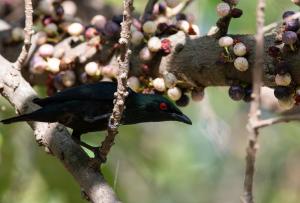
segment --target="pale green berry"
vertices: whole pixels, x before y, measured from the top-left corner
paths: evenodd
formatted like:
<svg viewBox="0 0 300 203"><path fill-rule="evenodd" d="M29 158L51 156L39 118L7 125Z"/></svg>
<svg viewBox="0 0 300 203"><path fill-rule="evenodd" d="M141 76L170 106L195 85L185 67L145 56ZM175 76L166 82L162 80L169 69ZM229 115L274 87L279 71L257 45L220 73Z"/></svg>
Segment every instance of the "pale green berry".
<svg viewBox="0 0 300 203"><path fill-rule="evenodd" d="M237 56L243 56L247 53L247 49L245 45L243 43L239 42L240 43L236 43L233 48L234 54Z"/></svg>
<svg viewBox="0 0 300 203"><path fill-rule="evenodd" d="M70 70L68 70L64 72L62 76L62 83L63 83L65 87L70 87L74 85L76 81L76 76L74 72Z"/></svg>
<svg viewBox="0 0 300 203"><path fill-rule="evenodd" d="M149 61L153 58L153 54L151 52L148 47L144 47L144 48L140 50L139 56L142 61Z"/></svg>
<svg viewBox="0 0 300 203"><path fill-rule="evenodd" d="M151 52L158 52L161 48L161 40L157 37L151 37L148 42L147 44L148 48Z"/></svg>
<svg viewBox="0 0 300 203"><path fill-rule="evenodd" d="M39 55L45 58L47 57L51 57L53 55L54 51L54 46L50 44L44 44L40 46L38 50Z"/></svg>
<svg viewBox="0 0 300 203"><path fill-rule="evenodd" d="M49 71L53 73L56 73L60 71L60 66L61 60L56 58L49 58L47 61L48 66L47 69Z"/></svg>
<svg viewBox="0 0 300 203"><path fill-rule="evenodd" d="M224 17L228 15L229 14L231 9L229 4L228 3L222 2L223 3L219 3L217 6L217 13L220 17Z"/></svg>
<svg viewBox="0 0 300 203"><path fill-rule="evenodd" d="M77 6L73 1L67 0L65 2L64 0L61 4L61 6L62 6L64 10L64 14L69 16L73 16L71 17L75 16L75 15L77 11Z"/></svg>
<svg viewBox="0 0 300 203"><path fill-rule="evenodd" d="M80 23L73 23L69 25L68 28L68 33L72 36L79 36L84 30L84 28L82 24Z"/></svg>
<svg viewBox="0 0 300 203"><path fill-rule="evenodd" d="M155 22L153 21L148 21L144 23L143 26L143 31L148 34L152 34L156 32L157 28L157 26Z"/></svg>
<svg viewBox="0 0 300 203"><path fill-rule="evenodd" d="M107 21L106 17L102 15L97 15L93 17L91 21L91 25L92 25L99 29L103 29L104 28Z"/></svg>
<svg viewBox="0 0 300 203"><path fill-rule="evenodd" d="M46 33L51 36L56 34L58 30L58 28L56 24L55 23L51 23L47 25L46 24L45 31Z"/></svg>
<svg viewBox="0 0 300 203"><path fill-rule="evenodd" d="M228 36L224 36L223 38L222 36L219 40L219 46L222 47L228 47L233 45L233 41L234 42L232 38Z"/></svg>
<svg viewBox="0 0 300 203"><path fill-rule="evenodd" d="M289 86L292 80L291 75L289 73L285 73L287 74L281 75L277 74L275 77L275 83L279 86Z"/></svg>
<svg viewBox="0 0 300 203"><path fill-rule="evenodd" d="M86 64L85 67L85 71L87 74L88 75L93 77L94 76L99 76L101 73L101 71L98 64L95 62L90 62Z"/></svg>
<svg viewBox="0 0 300 203"><path fill-rule="evenodd" d="M132 34L131 43L136 46L141 44L143 42L144 36L142 32L138 31L133 31Z"/></svg>
<svg viewBox="0 0 300 203"><path fill-rule="evenodd" d="M234 67L238 70L242 72L246 71L247 69L248 71L249 65L248 60L246 58L242 57L237 57L234 61Z"/></svg>
<svg viewBox="0 0 300 203"><path fill-rule="evenodd" d="M13 41L18 42L23 40L24 38L24 31L23 29L19 27L16 27L12 29L12 37Z"/></svg>
<svg viewBox="0 0 300 203"><path fill-rule="evenodd" d="M45 14L51 15L54 11L54 9L53 4L54 0L43 0L39 2L38 7L41 11Z"/></svg>
<svg viewBox="0 0 300 203"><path fill-rule="evenodd" d="M153 80L152 83L153 87L158 91L160 92L164 92L166 89L165 82L164 82L163 78L157 78Z"/></svg>
<svg viewBox="0 0 300 203"><path fill-rule="evenodd" d="M284 110L289 110L293 108L295 104L295 101L293 97L292 97L282 100L278 100L278 103L280 107Z"/></svg>
<svg viewBox="0 0 300 203"><path fill-rule="evenodd" d="M140 82L138 78L134 76L132 76L128 78L127 83L128 81L128 86L133 90L136 92L139 90L140 86Z"/></svg>
<svg viewBox="0 0 300 203"><path fill-rule="evenodd" d="M32 59L31 60L29 68L30 72L34 74L40 74L44 73L47 68L48 65L46 61L41 57L37 55L34 55Z"/></svg>
<svg viewBox="0 0 300 203"><path fill-rule="evenodd" d="M163 76L165 83L166 87L169 88L173 87L175 86L177 82L177 78L176 77L173 73L167 72L163 75Z"/></svg>
<svg viewBox="0 0 300 203"><path fill-rule="evenodd" d="M173 87L173 88L168 89L167 94L170 99L174 101L176 101L181 98L182 94L182 93L181 89L177 87Z"/></svg>

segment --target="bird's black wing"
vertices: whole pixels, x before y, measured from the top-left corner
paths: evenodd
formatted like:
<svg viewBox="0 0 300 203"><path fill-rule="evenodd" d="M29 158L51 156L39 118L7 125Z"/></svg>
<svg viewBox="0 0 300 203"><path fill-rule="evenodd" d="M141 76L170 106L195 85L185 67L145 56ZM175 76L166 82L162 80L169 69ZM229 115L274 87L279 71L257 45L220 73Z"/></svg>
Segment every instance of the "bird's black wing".
<svg viewBox="0 0 300 203"><path fill-rule="evenodd" d="M114 94L117 88L117 83L111 82L101 82L99 83L83 85L67 89L58 93L53 96L41 99L39 98L34 99L33 102L41 106L46 106L44 105L52 104L57 102L61 102L75 100L83 100L81 101L92 100L98 101L107 100L113 100L114 98Z"/></svg>

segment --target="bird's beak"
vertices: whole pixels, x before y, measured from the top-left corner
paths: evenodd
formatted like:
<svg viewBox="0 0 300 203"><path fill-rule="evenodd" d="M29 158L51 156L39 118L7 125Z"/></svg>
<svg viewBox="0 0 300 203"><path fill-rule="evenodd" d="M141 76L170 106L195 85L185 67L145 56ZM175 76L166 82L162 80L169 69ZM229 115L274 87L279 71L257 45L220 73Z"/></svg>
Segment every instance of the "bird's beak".
<svg viewBox="0 0 300 203"><path fill-rule="evenodd" d="M176 120L180 122L186 123L187 124L192 125L192 121L185 115L183 114L181 115L174 113L173 112L172 117Z"/></svg>

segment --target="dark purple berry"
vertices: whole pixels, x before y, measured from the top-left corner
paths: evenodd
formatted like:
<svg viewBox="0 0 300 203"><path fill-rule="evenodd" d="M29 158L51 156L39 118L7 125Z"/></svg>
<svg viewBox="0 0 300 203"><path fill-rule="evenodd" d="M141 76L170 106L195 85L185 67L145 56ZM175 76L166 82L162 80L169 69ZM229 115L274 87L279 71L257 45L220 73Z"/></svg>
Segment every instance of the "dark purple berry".
<svg viewBox="0 0 300 203"><path fill-rule="evenodd" d="M113 21L107 21L107 22L104 29L104 33L108 36L114 38L118 38L119 36L120 30L120 26L116 23Z"/></svg>
<svg viewBox="0 0 300 203"><path fill-rule="evenodd" d="M230 87L228 92L231 99L232 99L236 101L242 100L244 98L245 94L243 87L239 85L234 85Z"/></svg>
<svg viewBox="0 0 300 203"><path fill-rule="evenodd" d="M59 73L60 74L55 75L53 79L53 86L58 90L63 90L64 88L63 82L62 79L63 74Z"/></svg>
<svg viewBox="0 0 300 203"><path fill-rule="evenodd" d="M121 25L121 24L123 20L123 15L116 15L112 17L112 21L119 25Z"/></svg>
<svg viewBox="0 0 300 203"><path fill-rule="evenodd" d="M169 27L167 23L159 23L157 27L157 30L158 34L164 34L164 33L168 28Z"/></svg>
<svg viewBox="0 0 300 203"><path fill-rule="evenodd" d="M169 25L167 29L165 30L165 34L170 35L176 34L178 31L179 29L175 26L177 25Z"/></svg>
<svg viewBox="0 0 300 203"><path fill-rule="evenodd" d="M184 94L183 94L180 99L176 101L176 105L182 107L184 107L188 105L190 100L188 96Z"/></svg>
<svg viewBox="0 0 300 203"><path fill-rule="evenodd" d="M182 20L187 20L187 16L185 15L186 14L180 13L176 15L176 19L177 21Z"/></svg>
<svg viewBox="0 0 300 203"><path fill-rule="evenodd" d="M231 16L234 18L238 18L242 16L243 12L242 10L237 8L233 8L231 11Z"/></svg>
<svg viewBox="0 0 300 203"><path fill-rule="evenodd" d="M252 86L248 85L250 86L246 86L244 89L245 93L245 95L243 99L245 102L251 102L252 101L252 97L251 96L253 91Z"/></svg>
<svg viewBox="0 0 300 203"><path fill-rule="evenodd" d="M290 72L291 68L291 64L290 66L287 62L283 61L281 61L276 65L276 69L275 70L277 74L282 75L286 74L286 73Z"/></svg>
<svg viewBox="0 0 300 203"><path fill-rule="evenodd" d="M299 20L297 19L290 19L286 21L285 25L285 29L288 31L294 31L296 32L299 28L300 27Z"/></svg>
<svg viewBox="0 0 300 203"><path fill-rule="evenodd" d="M165 14L166 12L166 5L161 3L159 3L159 5L158 10L159 14Z"/></svg>
<svg viewBox="0 0 300 203"><path fill-rule="evenodd" d="M284 20L289 17L295 14L295 12L293 11L285 11L282 16L283 20Z"/></svg>
<svg viewBox="0 0 300 203"><path fill-rule="evenodd" d="M291 31L287 31L283 33L283 35L282 39L284 43L289 44L294 44L297 40L297 34L295 32Z"/></svg>
<svg viewBox="0 0 300 203"><path fill-rule="evenodd" d="M275 46L271 46L270 48L269 46L268 53L271 57L272 57L276 58L280 56L281 52L279 48Z"/></svg>
<svg viewBox="0 0 300 203"><path fill-rule="evenodd" d="M62 6L61 5L57 5L56 7L55 5L55 14L60 17L62 17L64 14L64 10Z"/></svg>
<svg viewBox="0 0 300 203"><path fill-rule="evenodd" d="M293 91L290 87L282 86L277 86L274 91L274 96L278 99L280 100L287 99L292 95Z"/></svg>

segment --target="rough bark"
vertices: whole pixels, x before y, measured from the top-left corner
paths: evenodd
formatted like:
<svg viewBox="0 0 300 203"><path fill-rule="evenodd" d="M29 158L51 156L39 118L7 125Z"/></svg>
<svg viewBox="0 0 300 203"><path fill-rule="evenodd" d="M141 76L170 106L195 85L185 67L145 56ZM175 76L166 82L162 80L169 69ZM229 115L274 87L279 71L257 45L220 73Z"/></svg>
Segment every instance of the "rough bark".
<svg viewBox="0 0 300 203"><path fill-rule="evenodd" d="M182 79L192 85L199 86L227 86L236 81L251 83L252 81L252 76L251 72L255 61L255 39L253 35L232 35L233 39L238 39L245 43L249 50L248 53L248 59L250 67L247 71L243 72L238 71L233 67L233 63L221 64L219 63L220 55L224 50L218 45L218 41L213 37L206 36L195 39L191 39L187 37L181 32L169 38L172 39L174 52L167 56L162 58L159 68L159 70L162 74L164 70L167 70L173 72ZM270 46L274 45L275 34L270 34L265 36L265 40L264 61L265 61L263 77L263 82L265 86L273 87L275 86L274 75L274 66L272 57L269 56L267 52ZM300 53L293 53L289 52L285 58L293 67L291 73L296 84L300 82L300 76L298 67L300 61L295 59L299 57ZM139 61L135 61L134 65L139 65Z"/></svg>

